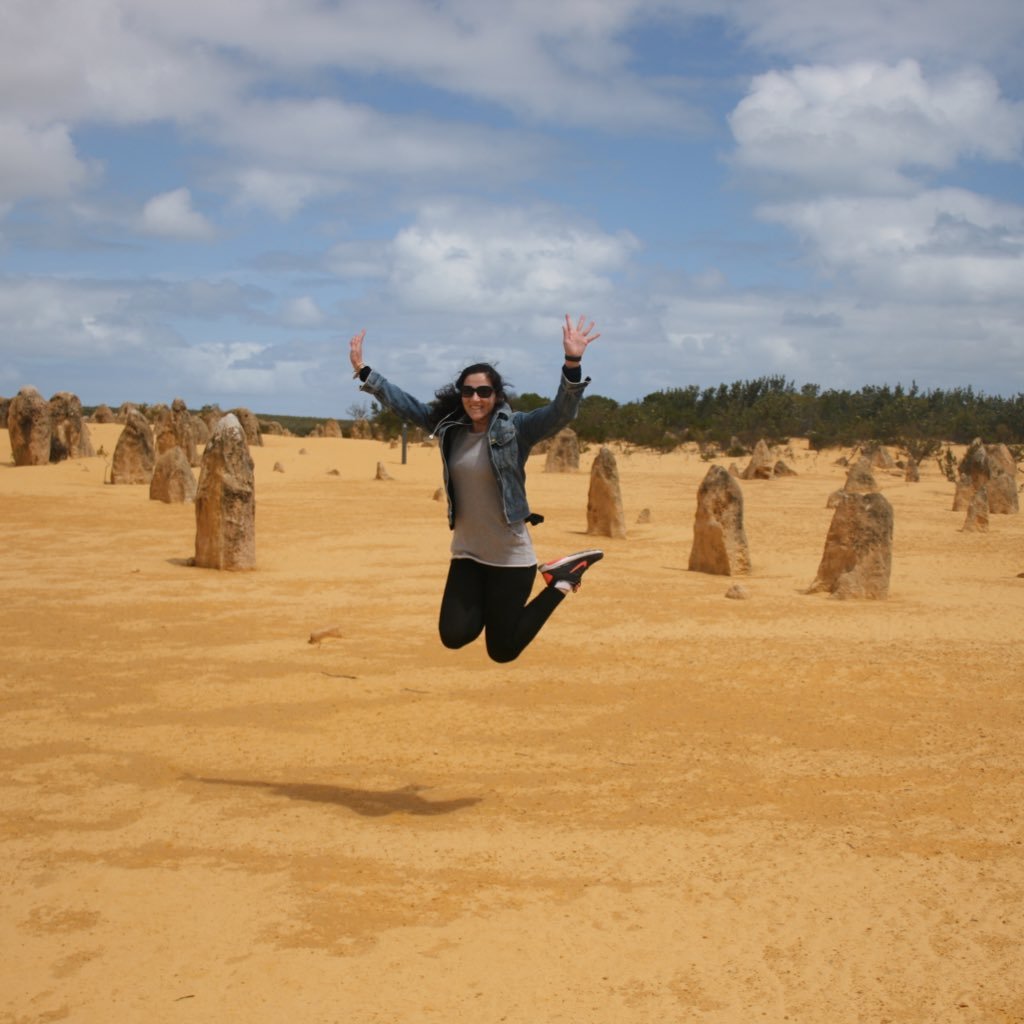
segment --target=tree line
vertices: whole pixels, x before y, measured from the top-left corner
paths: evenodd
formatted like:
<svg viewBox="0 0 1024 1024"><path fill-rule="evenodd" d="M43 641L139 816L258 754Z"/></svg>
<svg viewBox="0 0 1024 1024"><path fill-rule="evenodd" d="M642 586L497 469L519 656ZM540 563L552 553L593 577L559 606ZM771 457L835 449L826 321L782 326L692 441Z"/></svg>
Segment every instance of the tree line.
<svg viewBox="0 0 1024 1024"><path fill-rule="evenodd" d="M812 448L849 447L874 443L898 446L918 460L939 451L942 443L967 444L979 436L987 443L1005 443L1013 449L1024 445L1024 392L1010 398L985 394L970 387L923 390L916 385L869 385L855 391L822 388L815 384L797 385L783 376L774 375L703 388L694 385L666 388L625 404L601 395L585 395L573 427L582 441L597 444L615 441L668 452L686 441L738 455L750 450L762 437L770 444L784 444L794 437L807 438ZM370 418L377 437L399 437L402 423L394 414L373 402L352 406L341 423L348 428L354 418ZM275 419L300 437L309 433L319 418L275 415ZM550 398L529 392L509 398L513 409L527 411L547 403Z"/></svg>
<svg viewBox="0 0 1024 1024"><path fill-rule="evenodd" d="M582 440L595 443L619 441L659 450L670 450L687 440L729 451L734 448L750 449L761 437L771 444L785 443L792 437L808 438L812 448L844 447L873 442L900 446L922 457L937 450L940 441L965 444L980 436L988 443L1024 444L1024 393L1011 398L986 395L970 387L922 390L914 382L908 389L900 385L866 386L857 391L822 389L816 384L797 385L783 376L768 376L710 387L687 386L664 389L624 404L600 395L584 396L573 428ZM528 392L513 399L512 407L529 410L549 400Z"/></svg>

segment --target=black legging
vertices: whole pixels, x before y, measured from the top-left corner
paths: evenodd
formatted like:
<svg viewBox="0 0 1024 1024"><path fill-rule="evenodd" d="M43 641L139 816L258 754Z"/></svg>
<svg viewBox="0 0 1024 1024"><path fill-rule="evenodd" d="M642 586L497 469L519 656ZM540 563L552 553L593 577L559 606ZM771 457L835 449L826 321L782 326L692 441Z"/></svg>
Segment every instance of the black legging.
<svg viewBox="0 0 1024 1024"><path fill-rule="evenodd" d="M488 654L496 663L513 661L534 638L565 595L554 587L547 587L526 605L536 577L536 567L497 567L484 565L468 558L451 559L439 617L440 638L446 647L456 649L474 641L486 628L485 639Z"/></svg>

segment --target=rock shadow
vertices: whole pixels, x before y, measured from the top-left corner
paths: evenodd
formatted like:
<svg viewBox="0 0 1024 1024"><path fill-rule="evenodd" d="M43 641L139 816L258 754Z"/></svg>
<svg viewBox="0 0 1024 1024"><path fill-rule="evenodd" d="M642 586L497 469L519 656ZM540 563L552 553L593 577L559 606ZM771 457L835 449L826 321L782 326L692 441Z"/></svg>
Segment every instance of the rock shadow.
<svg viewBox="0 0 1024 1024"><path fill-rule="evenodd" d="M393 814L406 814L420 816L431 816L451 813L481 803L482 797L467 797L447 800L431 801L421 797L420 793L431 788L414 784L388 791L365 790L324 784L274 782L270 781L184 776L183 780L214 786L226 786L262 789L291 800L338 805L343 806L362 816L381 817Z"/></svg>

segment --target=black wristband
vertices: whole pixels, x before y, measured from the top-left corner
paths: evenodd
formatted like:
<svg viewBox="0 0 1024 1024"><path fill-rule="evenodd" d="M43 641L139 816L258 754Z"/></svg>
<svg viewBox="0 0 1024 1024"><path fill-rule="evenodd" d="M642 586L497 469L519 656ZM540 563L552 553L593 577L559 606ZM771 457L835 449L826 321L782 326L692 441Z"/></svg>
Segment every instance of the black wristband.
<svg viewBox="0 0 1024 1024"><path fill-rule="evenodd" d="M567 362L576 363L580 363L582 359L582 356L577 356L565 355L563 359Z"/></svg>
<svg viewBox="0 0 1024 1024"><path fill-rule="evenodd" d="M372 369L367 365L363 365L353 376L361 381L365 383Z"/></svg>

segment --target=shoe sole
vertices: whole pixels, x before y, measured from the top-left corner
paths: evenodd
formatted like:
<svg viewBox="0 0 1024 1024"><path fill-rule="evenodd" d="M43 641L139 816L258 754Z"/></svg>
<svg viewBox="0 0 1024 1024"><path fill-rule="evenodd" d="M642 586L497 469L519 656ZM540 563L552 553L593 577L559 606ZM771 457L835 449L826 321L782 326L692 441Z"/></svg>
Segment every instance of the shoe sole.
<svg viewBox="0 0 1024 1024"><path fill-rule="evenodd" d="M575 553L556 560L539 565L537 570L541 573L549 572L553 569L580 562L586 562L588 567L598 561L603 557L603 551L597 549L593 549Z"/></svg>

